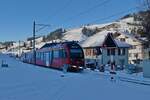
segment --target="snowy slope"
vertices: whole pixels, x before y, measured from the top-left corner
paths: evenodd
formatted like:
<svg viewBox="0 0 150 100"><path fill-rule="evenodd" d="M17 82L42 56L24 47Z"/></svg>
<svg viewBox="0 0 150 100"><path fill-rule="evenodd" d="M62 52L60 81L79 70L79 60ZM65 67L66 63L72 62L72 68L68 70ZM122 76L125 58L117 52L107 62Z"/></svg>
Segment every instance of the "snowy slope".
<svg viewBox="0 0 150 100"><path fill-rule="evenodd" d="M64 34L63 40L76 41L82 42L83 41L89 38L87 37L86 36L82 34L82 31L83 27L79 27L81 28L77 28L69 30ZM110 24L112 23L107 23L105 24L100 24L94 25L84 26L91 29L100 28Z"/></svg>
<svg viewBox="0 0 150 100"><path fill-rule="evenodd" d="M0 61L3 60L1 59L6 60L10 67L6 68L0 68L0 80L1 78L0 87L0 100L144 100L149 100L150 96L149 94L150 92L150 86L144 85L135 84L133 83L116 80L116 82L111 82L110 80L110 76L106 76L98 72L94 72L87 70L86 70L82 73L66 73L64 78L60 76L63 74L62 71L56 71L58 70L44 68L37 66L22 63L17 60L16 60L5 55L0 54Z"/></svg>
<svg viewBox="0 0 150 100"><path fill-rule="evenodd" d="M82 28L76 28L78 29L74 29L69 31L65 33L63 38L64 40L75 41L82 41L86 39L86 36L82 34Z"/></svg>
<svg viewBox="0 0 150 100"><path fill-rule="evenodd" d="M140 22L136 21L135 22L133 17L132 17L128 17L130 18L126 18L115 22L102 24L98 24L85 26L83 26L90 29L94 29L93 30L97 28L99 31L99 32L89 37L85 36L82 32L83 27L73 29L66 32L63 38L64 40L73 41L71 40L79 41L80 44L84 47L93 46L97 46L97 45L102 43L102 41L106 35L108 33L112 33L119 32L125 34L123 33L133 34L130 32L134 29L138 28L139 26L135 26L136 23L136 25Z"/></svg>
<svg viewBox="0 0 150 100"><path fill-rule="evenodd" d="M113 22L109 23L99 24L90 25L86 26L88 28L95 29L97 26L97 28L101 28L106 26L112 24Z"/></svg>

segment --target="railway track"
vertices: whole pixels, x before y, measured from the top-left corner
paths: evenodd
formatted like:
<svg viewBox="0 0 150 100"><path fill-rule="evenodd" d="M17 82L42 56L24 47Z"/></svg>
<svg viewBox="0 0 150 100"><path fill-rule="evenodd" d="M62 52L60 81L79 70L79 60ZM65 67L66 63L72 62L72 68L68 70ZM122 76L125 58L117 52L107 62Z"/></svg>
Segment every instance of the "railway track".
<svg viewBox="0 0 150 100"><path fill-rule="evenodd" d="M117 75L113 75L114 78L115 76L116 80L127 82L138 84L150 86L150 80L148 81L149 80L139 79L131 78L123 76L120 76L116 74ZM113 76L110 74L100 74L103 76L108 77L106 78Z"/></svg>
<svg viewBox="0 0 150 100"><path fill-rule="evenodd" d="M150 86L150 81L148 81L136 79L125 77L117 76L117 78L121 81L129 82L143 85L147 85Z"/></svg>

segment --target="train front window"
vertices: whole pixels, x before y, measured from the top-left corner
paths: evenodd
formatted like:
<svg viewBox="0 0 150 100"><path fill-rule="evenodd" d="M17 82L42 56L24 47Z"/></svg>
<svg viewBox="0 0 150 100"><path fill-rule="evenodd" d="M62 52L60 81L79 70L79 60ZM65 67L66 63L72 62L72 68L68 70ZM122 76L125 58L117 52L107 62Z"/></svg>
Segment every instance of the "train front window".
<svg viewBox="0 0 150 100"><path fill-rule="evenodd" d="M82 49L70 49L70 57L73 58L83 58L83 54Z"/></svg>

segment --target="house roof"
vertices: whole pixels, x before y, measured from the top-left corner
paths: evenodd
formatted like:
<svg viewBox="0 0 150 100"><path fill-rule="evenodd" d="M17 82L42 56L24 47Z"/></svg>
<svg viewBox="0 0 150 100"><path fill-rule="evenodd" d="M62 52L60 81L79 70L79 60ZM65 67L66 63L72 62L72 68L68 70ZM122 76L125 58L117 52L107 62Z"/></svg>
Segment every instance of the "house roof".
<svg viewBox="0 0 150 100"><path fill-rule="evenodd" d="M145 38L144 39L140 37L137 37L131 33L125 32L120 32L120 34L125 36L126 37L130 38L130 39L138 41L139 43L143 43L148 40Z"/></svg>
<svg viewBox="0 0 150 100"><path fill-rule="evenodd" d="M82 47L86 48L89 47L100 47L104 45L104 44L107 40L108 34L111 33L112 33L112 31L108 32L110 31L102 31L104 32L100 32L91 37L87 40L81 43L80 43ZM132 46L124 42L118 41L120 40L116 40L110 35L109 34L110 37L109 38L113 39L110 41L111 42L107 44L107 45L113 42L113 47L121 47L128 48Z"/></svg>
<svg viewBox="0 0 150 100"><path fill-rule="evenodd" d="M103 42L104 42L105 38L107 35L107 33L105 32L98 32L100 33L96 33L94 36L90 37L86 40L79 44L83 47L91 47L102 46Z"/></svg>

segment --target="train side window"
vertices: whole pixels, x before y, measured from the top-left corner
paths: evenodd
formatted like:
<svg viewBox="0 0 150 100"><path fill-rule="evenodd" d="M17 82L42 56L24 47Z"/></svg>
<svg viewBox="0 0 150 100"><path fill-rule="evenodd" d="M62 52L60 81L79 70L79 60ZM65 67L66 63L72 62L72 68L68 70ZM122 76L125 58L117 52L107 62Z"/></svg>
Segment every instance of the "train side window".
<svg viewBox="0 0 150 100"><path fill-rule="evenodd" d="M55 58L59 58L59 51L58 50L54 50L53 53L53 57Z"/></svg>
<svg viewBox="0 0 150 100"><path fill-rule="evenodd" d="M63 48L60 53L61 53L61 57L64 58L66 58L67 53L66 52Z"/></svg>
<svg viewBox="0 0 150 100"><path fill-rule="evenodd" d="M39 51L39 59L41 59L41 53Z"/></svg>
<svg viewBox="0 0 150 100"><path fill-rule="evenodd" d="M41 53L39 53L39 59L41 59Z"/></svg>
<svg viewBox="0 0 150 100"><path fill-rule="evenodd" d="M40 59L40 53L38 51L36 54L36 58L39 59Z"/></svg>
<svg viewBox="0 0 150 100"><path fill-rule="evenodd" d="M41 53L41 60L43 60L44 55L43 54L45 53Z"/></svg>
<svg viewBox="0 0 150 100"><path fill-rule="evenodd" d="M36 52L36 59L38 59L39 55L40 54Z"/></svg>
<svg viewBox="0 0 150 100"><path fill-rule="evenodd" d="M42 59L42 55L43 53L41 51L40 56L41 61Z"/></svg>
<svg viewBox="0 0 150 100"><path fill-rule="evenodd" d="M46 53L43 53L43 61L46 61Z"/></svg>
<svg viewBox="0 0 150 100"><path fill-rule="evenodd" d="M24 56L26 59L26 52Z"/></svg>
<svg viewBox="0 0 150 100"><path fill-rule="evenodd" d="M64 49L60 50L59 49L59 54L60 58L65 58L66 57L66 53Z"/></svg>

